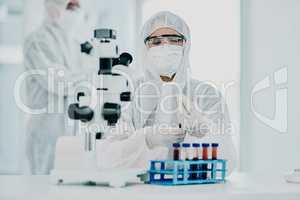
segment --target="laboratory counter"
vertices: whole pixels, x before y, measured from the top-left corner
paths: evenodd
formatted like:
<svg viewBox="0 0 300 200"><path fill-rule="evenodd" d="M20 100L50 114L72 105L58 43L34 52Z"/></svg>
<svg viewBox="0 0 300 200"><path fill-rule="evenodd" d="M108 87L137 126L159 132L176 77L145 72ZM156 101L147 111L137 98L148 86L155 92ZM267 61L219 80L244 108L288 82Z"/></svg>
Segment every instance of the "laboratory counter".
<svg viewBox="0 0 300 200"><path fill-rule="evenodd" d="M0 200L17 200L21 199L32 200L75 200L79 199L86 200L107 200L114 199L119 200L123 199L134 200L141 200L145 199L154 200L165 200L169 199L176 200L200 199L215 200L233 199L234 200L248 200L252 199L259 200L300 200L300 184L292 184L285 182L283 175L251 174L236 173L229 177L225 184L177 186L165 186L138 184L133 184L123 188L113 188L106 186L61 185L54 185L50 183L50 176L0 176Z"/></svg>

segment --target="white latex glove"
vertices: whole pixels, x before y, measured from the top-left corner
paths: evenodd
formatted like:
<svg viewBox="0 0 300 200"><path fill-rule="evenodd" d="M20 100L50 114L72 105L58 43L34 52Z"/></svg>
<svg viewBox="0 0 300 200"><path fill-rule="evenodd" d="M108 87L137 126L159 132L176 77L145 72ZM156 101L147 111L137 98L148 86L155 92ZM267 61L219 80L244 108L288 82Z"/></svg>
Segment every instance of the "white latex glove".
<svg viewBox="0 0 300 200"><path fill-rule="evenodd" d="M146 133L146 142L149 148L151 149L157 147L171 147L173 143L180 143L184 141L185 135L186 135L184 130L179 128L166 128L152 127L148 127Z"/></svg>
<svg viewBox="0 0 300 200"><path fill-rule="evenodd" d="M181 115L184 116L183 123L183 128L187 134L188 134L194 137L201 138L205 136L205 135L213 130L211 130L213 123L212 125L212 120L206 115L203 113L201 113L197 112L197 110L191 102L187 102L190 101L186 98L183 98L183 101L185 105L189 105L189 107L185 106L185 107L184 111L185 113Z"/></svg>
<svg viewBox="0 0 300 200"><path fill-rule="evenodd" d="M201 138L205 136L207 134L211 132L211 125L210 120L203 118L205 117L199 117L199 115L196 119L196 117L190 118L186 120L185 121L184 125L184 129L186 132L188 134L194 137Z"/></svg>

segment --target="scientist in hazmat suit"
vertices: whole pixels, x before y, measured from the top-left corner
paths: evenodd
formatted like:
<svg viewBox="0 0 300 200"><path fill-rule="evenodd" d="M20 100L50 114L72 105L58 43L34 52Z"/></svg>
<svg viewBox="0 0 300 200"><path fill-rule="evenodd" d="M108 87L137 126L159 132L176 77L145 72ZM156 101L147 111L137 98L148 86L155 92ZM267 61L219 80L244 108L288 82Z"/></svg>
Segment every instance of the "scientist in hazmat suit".
<svg viewBox="0 0 300 200"><path fill-rule="evenodd" d="M86 27L88 16L84 11L84 6L83 2L87 3L89 1L73 0L45 0L46 16L43 25L26 39L24 46L25 67L28 74L26 81L26 92L27 100L26 104L29 109L28 118L26 125L26 152L28 167L32 174L49 174L51 169L53 168L55 145L58 137L62 135L69 135L75 133L75 129L74 124L67 120L67 105L71 102L70 97L73 93L72 90L94 73L96 72L96 68L90 67L83 65L80 54L80 43L86 41L87 37L86 33L92 31Z"/></svg>
<svg viewBox="0 0 300 200"><path fill-rule="evenodd" d="M229 173L233 170L236 160L236 152L233 144L231 126L228 115L227 107L219 91L214 87L207 83L195 80L190 78L190 70L189 55L191 44L191 37L189 28L185 22L178 16L170 12L159 12L148 20L143 27L140 42L140 48L138 52L142 53L139 66L142 70L144 76L134 81L134 96L130 107L127 108L126 112L122 111L122 116L115 134L112 133L110 138L101 141L98 149L99 153L98 164L104 168L122 167L147 168L149 160L158 159L168 159L171 155L170 151L173 143L187 142L211 143L215 142L220 144L220 157L228 160L228 165ZM120 134L127 135L120 138Z"/></svg>

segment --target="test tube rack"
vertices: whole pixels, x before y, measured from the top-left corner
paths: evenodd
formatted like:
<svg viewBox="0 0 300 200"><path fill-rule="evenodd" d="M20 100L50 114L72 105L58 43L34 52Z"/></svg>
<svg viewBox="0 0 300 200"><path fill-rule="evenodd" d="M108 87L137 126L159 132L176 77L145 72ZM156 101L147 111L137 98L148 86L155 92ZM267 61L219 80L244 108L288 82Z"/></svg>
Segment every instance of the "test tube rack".
<svg viewBox="0 0 300 200"><path fill-rule="evenodd" d="M206 184L225 183L226 169L226 160L199 160L195 161L189 160L152 160L150 166L150 170L148 170L149 179L148 182L149 184L168 185L179 185L200 184ZM200 168L204 165L208 167L204 170ZM194 166L198 166L196 170L194 170ZM206 174L206 178L202 178L204 174Z"/></svg>

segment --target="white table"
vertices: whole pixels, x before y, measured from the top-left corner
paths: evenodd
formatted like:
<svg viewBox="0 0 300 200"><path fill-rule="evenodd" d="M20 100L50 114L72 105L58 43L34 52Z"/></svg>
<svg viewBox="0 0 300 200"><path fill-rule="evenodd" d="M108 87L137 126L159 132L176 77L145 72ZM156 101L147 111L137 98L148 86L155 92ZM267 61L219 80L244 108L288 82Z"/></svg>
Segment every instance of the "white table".
<svg viewBox="0 0 300 200"><path fill-rule="evenodd" d="M12 200L16 199L33 200L53 199L54 200L74 200L78 199L87 200L103 200L114 199L121 200L125 199L132 200L140 200L145 199L158 200L175 199L185 200L189 199L198 200L211 199L220 200L226 199L243 200L248 200L252 199L259 200L275 200L279 199L286 200L300 200L300 184L292 184L286 183L282 176L273 176L264 174L260 175L256 174L243 174L237 173L230 177L226 184L204 185L176 186L162 186L138 184L128 186L124 188L113 188L102 186L65 185L51 185L49 176L0 176L0 200Z"/></svg>

